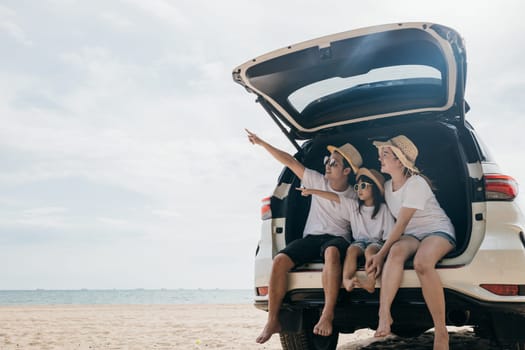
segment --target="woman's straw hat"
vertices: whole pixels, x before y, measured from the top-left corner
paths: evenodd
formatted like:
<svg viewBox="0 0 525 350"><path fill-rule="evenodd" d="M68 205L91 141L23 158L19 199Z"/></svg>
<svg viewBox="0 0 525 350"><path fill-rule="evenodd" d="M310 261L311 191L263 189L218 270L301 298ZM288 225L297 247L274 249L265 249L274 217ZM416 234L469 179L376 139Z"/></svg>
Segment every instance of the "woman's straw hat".
<svg viewBox="0 0 525 350"><path fill-rule="evenodd" d="M399 135L388 140L384 142L374 141L373 144L375 146L380 150L384 147L390 147L396 156L401 162L403 165L414 173L419 173L419 171L415 164L416 159L418 155L418 149L410 139L404 135Z"/></svg>
<svg viewBox="0 0 525 350"><path fill-rule="evenodd" d="M383 196L384 194L384 185L385 179L382 174L378 171L374 169L368 169L363 167L358 170L356 177L356 182L359 181L360 176L365 176L369 178L373 181L380 191Z"/></svg>
<svg viewBox="0 0 525 350"><path fill-rule="evenodd" d="M363 162L362 158L358 150L353 146L349 143L347 143L342 146L336 147L331 145L327 146L328 151L332 154L335 150L342 155L348 162L353 170L354 174L358 174L357 173Z"/></svg>

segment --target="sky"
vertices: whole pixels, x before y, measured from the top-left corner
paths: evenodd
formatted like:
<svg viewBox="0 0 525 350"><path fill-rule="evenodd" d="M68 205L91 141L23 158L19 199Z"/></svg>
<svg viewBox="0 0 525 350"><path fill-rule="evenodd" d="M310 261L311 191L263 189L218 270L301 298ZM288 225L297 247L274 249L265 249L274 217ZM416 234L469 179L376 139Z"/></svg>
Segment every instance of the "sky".
<svg viewBox="0 0 525 350"><path fill-rule="evenodd" d="M472 109L467 116L504 171L525 185L523 104L525 100L525 42L520 38L525 31L525 3L521 1L337 1L314 1L90 0L0 0L0 255L0 289L252 288L254 252L260 235L260 200L273 192L281 166L262 149L249 144L244 132L245 126L278 147L293 153L293 147L255 100L254 96L232 81L232 68L266 52L316 37L377 24L413 21L435 22L455 28L466 40L468 67L466 97Z"/></svg>

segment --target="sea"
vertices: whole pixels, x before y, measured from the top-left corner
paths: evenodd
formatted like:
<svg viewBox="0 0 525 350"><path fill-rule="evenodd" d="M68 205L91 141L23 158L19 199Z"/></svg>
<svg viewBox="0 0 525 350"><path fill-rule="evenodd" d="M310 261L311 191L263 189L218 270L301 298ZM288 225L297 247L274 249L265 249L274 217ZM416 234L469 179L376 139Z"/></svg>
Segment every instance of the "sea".
<svg viewBox="0 0 525 350"><path fill-rule="evenodd" d="M0 290L0 305L6 306L27 305L77 305L100 304L110 305L129 304L133 305L164 304L251 304L253 301L253 290L247 289L134 289L126 289L122 290L118 289L98 290L85 289L77 290L54 290L38 289L36 290Z"/></svg>

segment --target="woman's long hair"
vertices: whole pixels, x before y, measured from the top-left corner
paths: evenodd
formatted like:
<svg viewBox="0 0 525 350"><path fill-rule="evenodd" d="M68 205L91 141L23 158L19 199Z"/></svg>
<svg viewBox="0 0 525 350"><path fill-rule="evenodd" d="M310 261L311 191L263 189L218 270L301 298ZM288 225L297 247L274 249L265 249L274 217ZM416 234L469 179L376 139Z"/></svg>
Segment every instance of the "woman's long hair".
<svg viewBox="0 0 525 350"><path fill-rule="evenodd" d="M380 190L373 180L368 177L364 175L362 175L358 178L356 183L359 183L359 181L366 182L373 185L371 186L372 190L372 194L374 209L371 219L372 218L373 220L379 211L381 206L384 201L384 197L381 193ZM361 207L365 204L363 203L365 202L358 198L359 209L359 213L361 213Z"/></svg>

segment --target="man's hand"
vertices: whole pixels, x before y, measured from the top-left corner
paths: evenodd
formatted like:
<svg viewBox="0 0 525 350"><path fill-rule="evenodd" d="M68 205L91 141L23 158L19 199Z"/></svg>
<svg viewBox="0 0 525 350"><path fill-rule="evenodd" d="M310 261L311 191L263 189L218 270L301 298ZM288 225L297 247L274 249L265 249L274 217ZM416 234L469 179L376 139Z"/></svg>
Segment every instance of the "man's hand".
<svg viewBox="0 0 525 350"><path fill-rule="evenodd" d="M248 135L247 135L250 142L255 145L261 145L263 141L255 134L247 129L245 129Z"/></svg>

